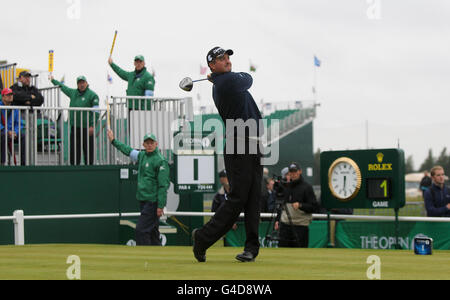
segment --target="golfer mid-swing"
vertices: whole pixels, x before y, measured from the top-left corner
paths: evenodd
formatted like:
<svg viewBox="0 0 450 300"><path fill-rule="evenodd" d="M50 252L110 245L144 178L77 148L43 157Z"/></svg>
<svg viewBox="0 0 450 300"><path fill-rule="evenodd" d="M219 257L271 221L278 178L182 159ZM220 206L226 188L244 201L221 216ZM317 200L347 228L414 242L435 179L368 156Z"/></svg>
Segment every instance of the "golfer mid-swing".
<svg viewBox="0 0 450 300"><path fill-rule="evenodd" d="M260 213L261 184L262 180L261 149L251 151L253 141L257 141L261 133L259 123L261 116L260 112L252 96L248 91L254 81L248 73L237 73L231 72L232 65L229 56L233 54L233 50L225 50L217 46L207 53L207 63L213 73L207 77L213 84L213 99L220 115L226 126L226 148L224 156L225 167L231 189L228 198L208 223L192 232L194 242L193 249L195 258L200 262L206 261L206 250L230 230L241 212L245 213L246 238L244 252L236 256L237 260L244 262L254 261L259 252L259 236L258 232ZM244 134L235 134L242 129L228 124L237 124L239 121L256 124L256 130L244 128ZM240 148L245 145L245 151L236 150Z"/></svg>
<svg viewBox="0 0 450 300"><path fill-rule="evenodd" d="M130 157L132 161L138 163L138 181L136 197L140 204L140 209L141 213L136 226L136 245L161 245L159 229L159 219L163 214L163 210L166 204L167 198L167 192L170 183L169 174L169 167L167 162L158 149L158 143L154 134L145 134L143 143L144 151L137 151L115 139L112 130L107 131L108 138L114 147L126 155Z"/></svg>

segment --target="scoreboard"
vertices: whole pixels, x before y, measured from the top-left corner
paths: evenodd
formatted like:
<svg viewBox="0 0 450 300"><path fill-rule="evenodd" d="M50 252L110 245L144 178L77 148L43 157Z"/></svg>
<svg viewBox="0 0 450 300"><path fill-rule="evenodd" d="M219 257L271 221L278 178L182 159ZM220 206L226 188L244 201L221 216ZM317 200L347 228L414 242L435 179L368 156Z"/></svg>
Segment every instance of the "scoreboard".
<svg viewBox="0 0 450 300"><path fill-rule="evenodd" d="M321 153L320 159L321 185L321 197L322 205L327 208L402 208L405 204L405 162L403 149L372 149L369 150L327 151Z"/></svg>
<svg viewBox="0 0 450 300"><path fill-rule="evenodd" d="M174 190L176 194L197 193L211 193L216 192L217 182L217 157L215 145L215 132L177 132L174 136L174 169L175 173Z"/></svg>

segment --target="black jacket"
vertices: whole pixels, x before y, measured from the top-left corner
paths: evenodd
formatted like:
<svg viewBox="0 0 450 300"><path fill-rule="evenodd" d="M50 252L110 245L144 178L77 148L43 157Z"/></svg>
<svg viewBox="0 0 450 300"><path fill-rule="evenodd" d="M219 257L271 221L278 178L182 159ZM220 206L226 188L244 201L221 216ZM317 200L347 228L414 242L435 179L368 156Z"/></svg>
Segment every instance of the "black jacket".
<svg viewBox="0 0 450 300"><path fill-rule="evenodd" d="M428 217L450 217L450 209L448 209L446 205L450 203L450 189L445 186L442 189L437 185L433 183L429 189L425 191L424 196L424 202Z"/></svg>
<svg viewBox="0 0 450 300"><path fill-rule="evenodd" d="M27 106L29 105L25 103L28 101L30 102L29 106L40 106L44 103L44 98L37 88L34 86L24 86L19 82L11 86L12 91L13 89L14 96L12 105L17 106ZM35 97L35 99L30 98L33 94Z"/></svg>
<svg viewBox="0 0 450 300"><path fill-rule="evenodd" d="M307 213L313 213L317 211L319 207L313 188L310 184L305 181L302 176L297 180L293 181L289 183L285 190L285 200L287 203L291 203L298 202L302 204L300 209Z"/></svg>
<svg viewBox="0 0 450 300"><path fill-rule="evenodd" d="M227 120L237 120L242 119L244 122L250 119L254 119L259 129L259 120L263 118L252 96L247 90L253 85L253 80L250 74L242 73L226 72L228 73L214 73L210 76L213 83L213 98L217 109L225 125ZM259 131L259 135L263 134Z"/></svg>

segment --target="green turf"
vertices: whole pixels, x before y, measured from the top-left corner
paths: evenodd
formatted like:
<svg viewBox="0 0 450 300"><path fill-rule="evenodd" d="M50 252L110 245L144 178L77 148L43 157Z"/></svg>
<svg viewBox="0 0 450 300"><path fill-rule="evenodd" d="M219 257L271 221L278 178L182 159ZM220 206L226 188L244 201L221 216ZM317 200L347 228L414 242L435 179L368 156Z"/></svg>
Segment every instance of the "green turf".
<svg viewBox="0 0 450 300"><path fill-rule="evenodd" d="M317 279L367 279L366 273L369 266L366 262L368 255L378 255L381 260L381 279L450 279L450 251L436 251L430 256L416 256L411 251L395 250L324 249L261 249L260 255L254 263L240 263L233 257L243 249L224 247L213 247L207 251L207 263L197 263L193 256L191 247L134 247L110 245L57 245L0 246L0 279L67 279L66 270L70 265L65 262L70 255L79 255L81 262L81 279L152 279L183 280L240 280Z"/></svg>

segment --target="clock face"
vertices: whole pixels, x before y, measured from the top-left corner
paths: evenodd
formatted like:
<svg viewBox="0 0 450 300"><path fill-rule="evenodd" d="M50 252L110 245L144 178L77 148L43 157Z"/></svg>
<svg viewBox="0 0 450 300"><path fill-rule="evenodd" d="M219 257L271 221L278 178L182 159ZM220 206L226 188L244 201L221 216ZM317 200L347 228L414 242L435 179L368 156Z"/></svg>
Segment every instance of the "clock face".
<svg viewBox="0 0 450 300"><path fill-rule="evenodd" d="M343 157L336 160L330 167L328 177L330 190L334 197L342 201L348 201L354 198L358 193L360 189L361 185L361 173L359 168L355 162L349 158Z"/></svg>

